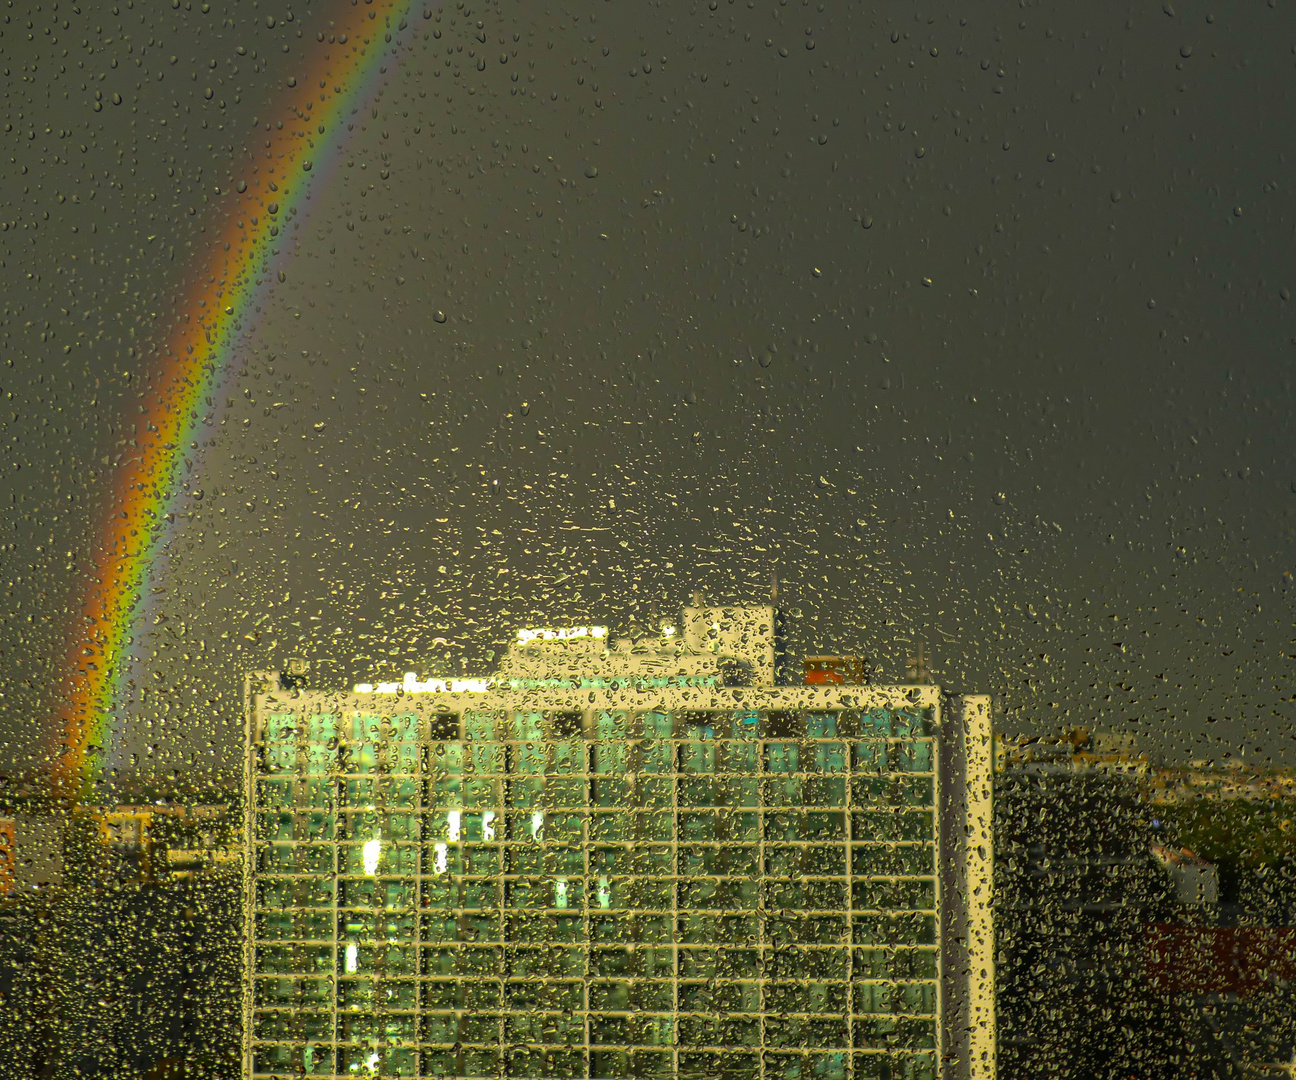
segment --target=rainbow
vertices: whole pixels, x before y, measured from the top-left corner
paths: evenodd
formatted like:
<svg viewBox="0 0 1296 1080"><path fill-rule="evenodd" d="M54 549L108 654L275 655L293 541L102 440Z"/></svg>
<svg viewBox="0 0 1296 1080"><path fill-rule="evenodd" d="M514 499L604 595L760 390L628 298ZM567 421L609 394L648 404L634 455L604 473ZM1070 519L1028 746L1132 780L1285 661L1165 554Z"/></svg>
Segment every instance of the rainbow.
<svg viewBox="0 0 1296 1080"><path fill-rule="evenodd" d="M320 45L314 68L304 79L288 81L295 97L280 122L258 122L266 137L248 177L240 182L204 263L199 264L170 336L160 348L160 363L126 457L119 463L95 548L95 564L86 582L58 701L57 745L47 747L57 796L75 802L85 797L100 774L111 729L131 667L131 652L144 618L150 579L157 572L180 515L176 512L200 455L203 433L221 403L232 360L275 281L290 244L288 236L304 216L313 191L325 183L353 125L351 120L375 94L400 48L434 12L420 0L337 0L338 13Z"/></svg>

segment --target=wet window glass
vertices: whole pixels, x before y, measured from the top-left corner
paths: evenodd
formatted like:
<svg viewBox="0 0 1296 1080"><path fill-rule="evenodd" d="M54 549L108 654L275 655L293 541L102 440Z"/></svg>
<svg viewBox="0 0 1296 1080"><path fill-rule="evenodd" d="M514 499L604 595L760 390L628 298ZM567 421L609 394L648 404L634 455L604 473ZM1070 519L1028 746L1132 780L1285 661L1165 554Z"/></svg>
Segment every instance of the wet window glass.
<svg viewBox="0 0 1296 1080"><path fill-rule="evenodd" d="M1289 1076L1296 1058L1296 772L1292 772L1293 416L1289 156L1293 23L1282 5L916 9L829 0L307 0L31 1L0 12L5 107L0 142L0 581L0 1055L26 1077L734 1078L840 1080Z"/></svg>

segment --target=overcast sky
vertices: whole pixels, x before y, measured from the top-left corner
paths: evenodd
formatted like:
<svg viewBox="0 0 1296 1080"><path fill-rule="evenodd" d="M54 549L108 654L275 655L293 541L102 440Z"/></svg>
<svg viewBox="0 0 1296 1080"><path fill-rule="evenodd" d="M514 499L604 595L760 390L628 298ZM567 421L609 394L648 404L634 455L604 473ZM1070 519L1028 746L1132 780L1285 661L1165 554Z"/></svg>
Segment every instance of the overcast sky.
<svg viewBox="0 0 1296 1080"><path fill-rule="evenodd" d="M723 602L767 602L774 573L794 652L865 652L882 680L902 678L910 641L927 640L939 683L997 695L1005 730L1030 733L1082 722L1132 732L1172 759L1237 754L1291 761L1295 498L1293 423L1292 21L1282 6L1080 5L1045 13L1013 4L912 6L731 0L453 4L404 55L314 207L231 377L232 406L221 410L139 648L146 662L109 760L120 771L237 765L242 741L239 673L309 655L323 683L485 669L518 625L608 623L614 633L672 616L695 588ZM3 394L1 766L34 762L113 469L158 366L162 333L214 233L221 196L247 167L254 124L313 55L331 5L182 4L28 5L0 27L5 118L0 186L0 390Z"/></svg>

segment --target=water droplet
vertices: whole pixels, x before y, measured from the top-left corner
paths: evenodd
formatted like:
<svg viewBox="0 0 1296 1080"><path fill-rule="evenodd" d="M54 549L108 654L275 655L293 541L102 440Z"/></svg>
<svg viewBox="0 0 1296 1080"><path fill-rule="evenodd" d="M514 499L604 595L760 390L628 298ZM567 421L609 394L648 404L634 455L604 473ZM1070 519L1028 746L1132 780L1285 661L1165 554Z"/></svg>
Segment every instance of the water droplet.
<svg viewBox="0 0 1296 1080"><path fill-rule="evenodd" d="M273 15L267 15L265 21L267 28L273 29L276 24L276 21Z"/></svg>
<svg viewBox="0 0 1296 1080"><path fill-rule="evenodd" d="M585 176L590 179L598 178L598 168L592 165L588 165L585 170Z"/></svg>
<svg viewBox="0 0 1296 1080"><path fill-rule="evenodd" d="M529 402L525 401L521 404L520 411L523 416L528 416L530 412L530 407Z"/></svg>
<svg viewBox="0 0 1296 1080"><path fill-rule="evenodd" d="M313 166L313 162L309 160L303 161L302 167L303 171L307 172L311 171Z"/></svg>
<svg viewBox="0 0 1296 1080"><path fill-rule="evenodd" d="M433 316L434 321L440 324L443 324L447 322L447 316L442 310L436 310Z"/></svg>
<svg viewBox="0 0 1296 1080"><path fill-rule="evenodd" d="M246 192L247 188L247 184L246 181L240 180L237 185L237 190L240 194Z"/></svg>

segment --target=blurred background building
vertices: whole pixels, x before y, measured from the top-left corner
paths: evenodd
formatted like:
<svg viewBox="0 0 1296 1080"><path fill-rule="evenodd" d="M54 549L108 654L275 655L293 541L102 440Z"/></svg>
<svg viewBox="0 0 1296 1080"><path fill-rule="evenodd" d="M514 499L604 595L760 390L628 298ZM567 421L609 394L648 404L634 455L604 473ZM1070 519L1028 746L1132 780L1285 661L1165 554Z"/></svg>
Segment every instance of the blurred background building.
<svg viewBox="0 0 1296 1080"><path fill-rule="evenodd" d="M1148 1077L1291 1077L1296 1050L1296 959L1292 862L1296 817L1291 770L1200 762L1188 767L1158 767L1129 737L1071 727L1056 737L996 740L995 823L1001 1076L1042 1074L1087 1078Z"/></svg>
<svg viewBox="0 0 1296 1080"><path fill-rule="evenodd" d="M139 791L140 801L121 806L54 807L43 800L40 785L8 780L0 791L5 817L0 817L0 855L14 870L1 880L9 887L0 900L0 1042L1 1075L31 1077L120 1076L147 1078L232 1075L237 1071L237 943L240 932L241 805L236 793L160 791Z"/></svg>

